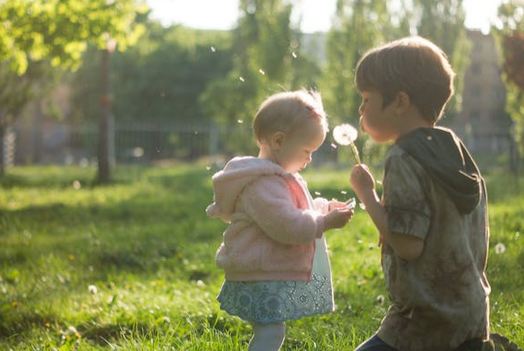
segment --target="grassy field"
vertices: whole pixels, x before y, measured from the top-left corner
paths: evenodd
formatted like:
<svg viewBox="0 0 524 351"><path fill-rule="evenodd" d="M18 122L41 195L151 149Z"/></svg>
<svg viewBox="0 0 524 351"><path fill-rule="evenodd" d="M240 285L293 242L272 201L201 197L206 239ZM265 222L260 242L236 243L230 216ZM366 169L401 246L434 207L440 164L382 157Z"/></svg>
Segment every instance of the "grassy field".
<svg viewBox="0 0 524 351"><path fill-rule="evenodd" d="M213 171L204 165L179 165L165 168L118 168L116 182L110 186L91 185L95 170L90 168L13 168L0 183L0 350L245 350L251 330L245 323L220 311L216 299L224 274L214 266L214 255L225 226L218 221L207 219L203 210L211 200L210 176ZM351 350L375 331L388 305L379 259L376 233L365 213L360 209L346 228L329 232L328 238L331 254L337 311L332 314L290 322L283 350ZM518 185L514 179L502 173L487 176L490 196L491 241L490 245L489 278L492 285L491 306L491 330L504 334L520 345L524 345L524 178ZM305 174L311 190L329 198L350 196L346 173L334 171L310 171Z"/></svg>

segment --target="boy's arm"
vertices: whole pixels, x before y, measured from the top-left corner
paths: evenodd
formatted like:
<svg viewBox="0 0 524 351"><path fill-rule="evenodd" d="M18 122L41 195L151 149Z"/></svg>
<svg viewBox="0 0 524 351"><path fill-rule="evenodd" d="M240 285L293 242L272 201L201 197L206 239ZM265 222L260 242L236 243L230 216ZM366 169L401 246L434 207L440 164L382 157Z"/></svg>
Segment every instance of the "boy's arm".
<svg viewBox="0 0 524 351"><path fill-rule="evenodd" d="M385 209L380 202L379 198L374 189L371 191L367 191L362 194L356 194L365 205L368 213L378 230L383 241L390 245L393 249L396 255L405 260L413 260L419 257L422 253L424 246L424 241L416 236L393 233L388 230L387 214Z"/></svg>
<svg viewBox="0 0 524 351"><path fill-rule="evenodd" d="M424 247L424 241L416 236L396 233L389 230L387 213L384 207L381 203L374 187L375 183L374 179L366 165L358 165L353 168L351 176L351 182L354 190L359 198L365 205L368 213L378 230L383 241L390 245L393 249L396 255L406 260L414 260L420 256Z"/></svg>

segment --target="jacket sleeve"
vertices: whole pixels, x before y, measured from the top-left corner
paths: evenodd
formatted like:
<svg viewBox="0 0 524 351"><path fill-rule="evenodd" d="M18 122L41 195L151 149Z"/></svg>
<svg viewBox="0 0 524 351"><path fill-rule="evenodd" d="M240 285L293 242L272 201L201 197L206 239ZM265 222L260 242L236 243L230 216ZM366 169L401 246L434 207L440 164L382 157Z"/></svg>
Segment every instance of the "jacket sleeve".
<svg viewBox="0 0 524 351"><path fill-rule="evenodd" d="M263 232L274 240L286 244L303 244L308 243L322 236L324 229L324 215L317 211L308 209L300 209L295 206L292 197L285 181L282 176L262 176L245 188L242 197L245 211L262 230Z"/></svg>

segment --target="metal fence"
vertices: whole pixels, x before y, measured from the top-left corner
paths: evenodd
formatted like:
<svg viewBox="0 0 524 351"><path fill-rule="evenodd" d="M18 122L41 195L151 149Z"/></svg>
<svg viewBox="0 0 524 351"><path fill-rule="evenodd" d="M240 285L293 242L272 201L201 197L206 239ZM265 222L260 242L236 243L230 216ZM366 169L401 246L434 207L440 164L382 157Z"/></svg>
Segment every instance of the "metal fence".
<svg viewBox="0 0 524 351"><path fill-rule="evenodd" d="M115 124L114 133L114 141L115 158L118 163L149 163L159 160L171 159L191 161L204 157L221 155L227 158L239 153L249 145L254 147L249 126L244 124L238 124L220 128L214 124L174 125L122 124ZM9 159L17 164L87 164L96 162L97 150L97 127L93 125L73 125L57 123L48 123L40 131L27 126L11 129L8 138L3 141L8 145L4 149ZM478 135L473 138L464 136L464 140L475 157L481 161L483 167L506 166L511 169L517 165L518 157L514 141L508 133L495 133L491 135ZM314 165L329 163L335 164L339 162L345 164L349 162L345 157L350 157L334 147L329 135L327 140L314 156ZM385 148L378 148L367 141L362 147L364 162L376 163L383 159Z"/></svg>

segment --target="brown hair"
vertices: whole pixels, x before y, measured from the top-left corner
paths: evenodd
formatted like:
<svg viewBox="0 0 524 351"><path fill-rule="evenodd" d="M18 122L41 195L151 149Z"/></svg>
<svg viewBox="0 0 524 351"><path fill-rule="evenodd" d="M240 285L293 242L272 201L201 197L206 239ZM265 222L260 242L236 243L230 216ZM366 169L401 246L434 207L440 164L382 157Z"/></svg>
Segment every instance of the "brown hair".
<svg viewBox="0 0 524 351"><path fill-rule="evenodd" d="M454 73L448 61L445 53L437 46L429 40L415 36L397 40L371 50L364 55L357 65L355 79L358 91L376 90L382 94L384 100L383 107L388 106L399 92L404 92L409 96L411 101L418 109L424 118L434 123L441 117L444 107L454 92L453 85Z"/></svg>
<svg viewBox="0 0 524 351"><path fill-rule="evenodd" d="M302 126L309 120L317 120L326 133L328 128L326 114L323 107L320 95L318 92L303 90L284 92L275 94L266 99L261 105L255 116L253 123L253 128L256 140L261 141L266 137L278 131L290 133Z"/></svg>

